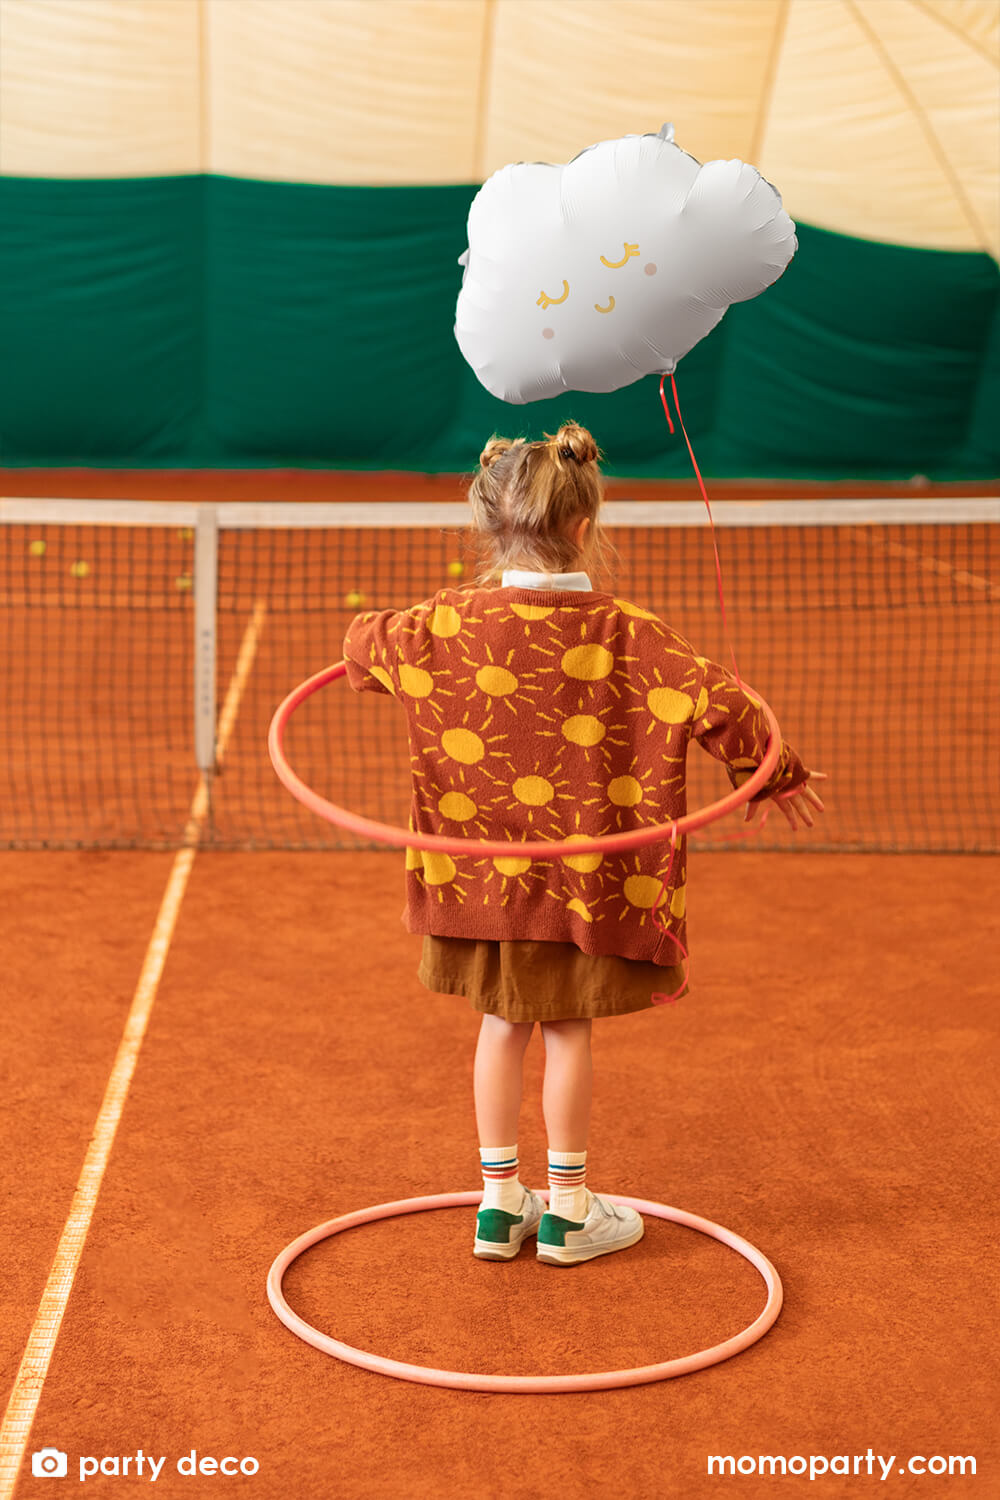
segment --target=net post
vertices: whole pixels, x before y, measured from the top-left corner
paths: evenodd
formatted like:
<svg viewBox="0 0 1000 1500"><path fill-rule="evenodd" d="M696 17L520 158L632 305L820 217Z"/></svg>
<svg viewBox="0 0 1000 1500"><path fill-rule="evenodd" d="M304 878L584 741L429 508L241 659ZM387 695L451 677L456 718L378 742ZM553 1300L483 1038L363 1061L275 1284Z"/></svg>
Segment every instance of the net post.
<svg viewBox="0 0 1000 1500"><path fill-rule="evenodd" d="M216 678L217 644L218 542L218 515L214 506L198 506L194 543L194 742L196 763L204 785L207 828L211 829L213 779L216 767Z"/></svg>

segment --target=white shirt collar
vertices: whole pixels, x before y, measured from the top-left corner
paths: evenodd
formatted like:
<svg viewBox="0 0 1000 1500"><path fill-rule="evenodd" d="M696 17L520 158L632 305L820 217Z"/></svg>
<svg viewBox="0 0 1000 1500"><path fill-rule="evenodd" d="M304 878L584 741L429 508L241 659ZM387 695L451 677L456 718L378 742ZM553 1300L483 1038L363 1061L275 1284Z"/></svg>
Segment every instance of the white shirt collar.
<svg viewBox="0 0 1000 1500"><path fill-rule="evenodd" d="M592 585L588 575L583 572L556 574L510 569L502 574L501 587L553 590L582 591L592 591Z"/></svg>

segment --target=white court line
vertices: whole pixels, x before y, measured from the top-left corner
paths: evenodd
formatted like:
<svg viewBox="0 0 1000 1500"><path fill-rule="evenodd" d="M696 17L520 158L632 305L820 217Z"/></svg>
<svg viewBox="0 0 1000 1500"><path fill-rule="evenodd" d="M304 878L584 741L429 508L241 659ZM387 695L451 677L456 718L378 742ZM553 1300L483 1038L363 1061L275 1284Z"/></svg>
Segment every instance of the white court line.
<svg viewBox="0 0 1000 1500"><path fill-rule="evenodd" d="M990 598L1000 598L1000 586L992 585L989 580L965 571L957 571L948 563L936 557L904 544L877 539L868 532L855 529L850 532L856 542L863 543L873 550L878 550L909 561L915 561L924 569L948 576L961 585L985 592Z"/></svg>
<svg viewBox="0 0 1000 1500"><path fill-rule="evenodd" d="M203 776L195 793L185 831L186 844L175 857L110 1076L69 1212L0 1429L0 1500L11 1500L75 1277L158 988L208 810L208 789ZM218 724L217 757L221 764L235 723L245 685L253 664L266 611L264 603L258 600L246 627Z"/></svg>

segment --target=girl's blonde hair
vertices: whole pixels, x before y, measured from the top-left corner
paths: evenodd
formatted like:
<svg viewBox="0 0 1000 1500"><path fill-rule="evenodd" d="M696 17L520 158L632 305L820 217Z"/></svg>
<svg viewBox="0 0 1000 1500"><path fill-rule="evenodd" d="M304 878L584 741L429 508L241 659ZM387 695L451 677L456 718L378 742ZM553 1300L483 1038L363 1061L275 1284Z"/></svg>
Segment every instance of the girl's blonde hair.
<svg viewBox="0 0 1000 1500"><path fill-rule="evenodd" d="M473 512L475 532L482 545L482 564L477 581L482 585L501 576L505 569L517 566L545 573L569 572L580 563L580 554L568 532L585 516L592 522L584 554L600 568L608 567L608 542L601 529L599 513L603 498L603 479L598 465L602 456L590 432L575 422L564 423L554 437L545 433L545 441L512 440L493 435L480 454L480 469L470 484L468 496Z"/></svg>

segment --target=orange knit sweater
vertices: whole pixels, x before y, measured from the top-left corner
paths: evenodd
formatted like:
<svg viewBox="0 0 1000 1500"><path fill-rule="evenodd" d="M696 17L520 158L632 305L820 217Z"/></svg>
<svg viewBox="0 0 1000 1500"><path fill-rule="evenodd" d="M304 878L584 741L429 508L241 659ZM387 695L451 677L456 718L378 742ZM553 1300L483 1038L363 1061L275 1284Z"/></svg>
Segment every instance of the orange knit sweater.
<svg viewBox="0 0 1000 1500"><path fill-rule="evenodd" d="M599 836L671 820L685 814L685 757L692 738L725 765L734 787L747 778L763 757L769 732L762 710L723 667L697 654L689 643L652 613L605 592L509 587L444 590L405 611L368 612L353 619L343 646L351 688L395 695L406 713L413 780L411 827L423 832L473 839L552 841ZM677 946L650 920L669 858L669 840L620 857L592 853L553 860L461 856L406 850L407 927L410 932L469 938L567 941L592 954L614 954L669 966L679 962ZM686 847L681 838L658 919L685 943ZM799 786L808 772L786 744L764 795Z"/></svg>

